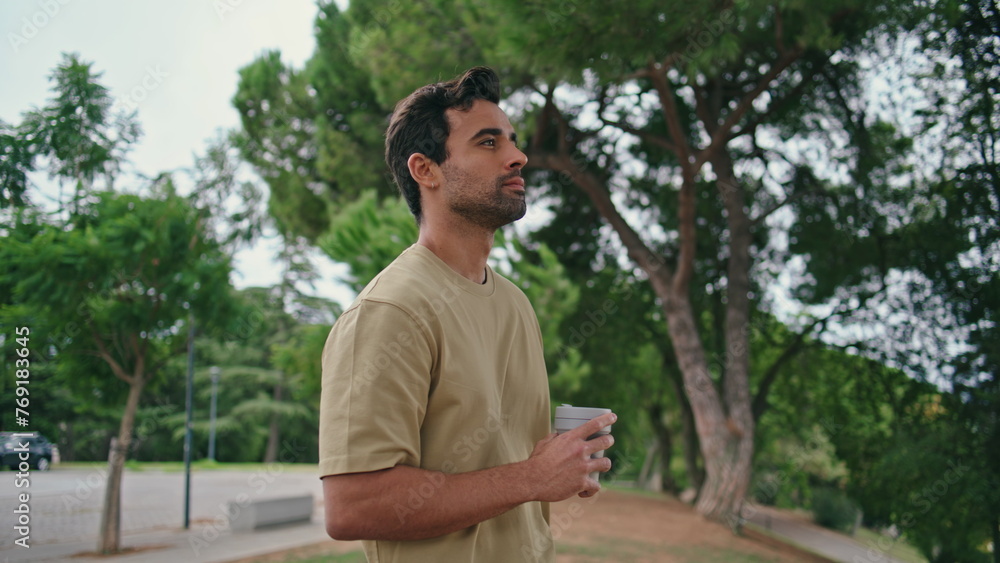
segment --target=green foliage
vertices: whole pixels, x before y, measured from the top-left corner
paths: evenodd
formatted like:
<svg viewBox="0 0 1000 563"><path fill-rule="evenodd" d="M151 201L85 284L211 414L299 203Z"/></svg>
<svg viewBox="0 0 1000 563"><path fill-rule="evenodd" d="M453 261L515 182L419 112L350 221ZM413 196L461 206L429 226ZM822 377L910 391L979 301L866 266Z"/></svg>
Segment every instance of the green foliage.
<svg viewBox="0 0 1000 563"><path fill-rule="evenodd" d="M850 534L854 528L859 514L858 509L852 501L841 491L837 489L824 487L814 490L812 496L812 507L816 523L822 526Z"/></svg>
<svg viewBox="0 0 1000 563"><path fill-rule="evenodd" d="M486 61L480 50L480 42L476 36L477 22L482 26L483 19L495 14L488 5L468 3L468 12L457 10L455 4L438 0L415 3L398 2L390 0L364 0L351 3L344 17L350 24L349 40L351 60L357 67L365 70L380 105L388 109L418 87L431 81L445 80L470 67ZM421 41L412 41L414 37L420 37Z"/></svg>
<svg viewBox="0 0 1000 563"><path fill-rule="evenodd" d="M910 541L932 562L957 561L986 561L985 545L990 540L989 527L981 525L992 517L990 503L994 490L992 482L995 470L978 447L974 429L964 428L949 410L953 399L945 396L942 402L931 402L909 416L890 441L884 445L884 454L870 461L871 466L859 468L852 489L865 496L866 517L882 523L896 522Z"/></svg>
<svg viewBox="0 0 1000 563"><path fill-rule="evenodd" d="M838 457L833 444L828 436L829 429L817 423L811 426L775 426L764 420L759 433L759 447L755 460L754 483L751 489L754 499L759 502L789 508L807 506L816 500L812 495L814 486L818 484L824 489L844 486L849 475L846 466Z"/></svg>
<svg viewBox="0 0 1000 563"><path fill-rule="evenodd" d="M332 325L298 325L287 342L273 344L272 349L272 361L275 367L285 373L292 374L296 377L294 395L306 401L318 412L322 375L320 358Z"/></svg>
<svg viewBox="0 0 1000 563"><path fill-rule="evenodd" d="M239 180L241 161L234 146L235 140L221 136L210 142L203 155L196 155L191 174L194 184L190 197L194 206L207 210L208 229L219 234L222 244L232 250L238 245L251 242L261 234L265 220L261 189L253 182Z"/></svg>
<svg viewBox="0 0 1000 563"><path fill-rule="evenodd" d="M75 212L81 199L93 188L98 177L104 177L107 189L111 188L128 150L142 133L133 115L111 115L112 100L106 87L99 83L100 73L93 73L92 64L81 61L76 54L64 54L63 59L50 76L54 97L44 107L26 113L21 124L13 130L5 124L0 131L0 152L6 156L0 169L3 197L1 207L25 202L24 195L28 187L28 174L36 169L35 158L47 159L50 176L62 182L69 181L75 185L69 208Z"/></svg>
<svg viewBox="0 0 1000 563"><path fill-rule="evenodd" d="M523 243L525 259L510 267L538 306L545 337L559 352L547 355L556 402L610 406L625 415L616 426L618 456L637 461L650 440L682 433L685 401L659 303L629 267L591 200L567 177L538 159L566 144L572 161L613 191L613 199L664 265L678 257L678 143L687 143L698 159L714 134L725 139L716 149L732 159L752 227L750 367L758 424L760 482L774 488L771 501L808 503L812 486L842 485L881 525L899 521L911 501L904 495L928 484L909 478L894 488L893 472L919 465L903 429L934 396L947 397L949 416L921 427L927 436L950 437L984 483L982 510L943 499L911 524L911 533L924 535L927 549L961 556L951 543L982 544L981 538L997 513L997 349L997 193L995 146L995 8L982 3L943 2L930 6L896 1L686 3L634 2L613 8L588 0L568 2L397 2L369 0L352 3L344 14L328 2L317 20L318 50L302 72L289 68L273 53L247 67L237 99L247 137L242 150L272 186L271 211L287 231L318 241L332 257L349 262L357 289L413 239L412 222L400 204L385 200L390 182L371 171L381 170L381 135L391 104L414 88L484 62L501 70L510 93L506 105L532 153L528 193L555 214ZM718 192L730 190L699 170L693 184L696 195L696 263L690 299L714 382L724 388L734 345L724 337L731 278L730 226ZM952 104L953 84L938 83L942 93L915 128L881 113L867 98L864 65L884 59L880 45L913 29L946 57L954 55L969 86L969 97ZM793 331L770 316L780 305L767 300L768 288L789 273L795 298L833 310L825 319L799 318ZM909 319L888 337L863 339L830 349L812 337L838 322L873 327L898 315ZM966 349L943 367L943 347L925 346L921 327L952 329ZM951 123L939 163L913 156L936 121ZM908 380L935 371L955 381L954 396ZM931 518L952 519L978 531L965 536L950 524L934 531ZM668 85L663 96L643 71L660 70ZM552 263L541 247L551 248L564 270L546 275ZM676 104L675 124L665 115Z"/></svg>
<svg viewBox="0 0 1000 563"><path fill-rule="evenodd" d="M28 174L33 168L33 161L34 157L25 141L21 139L14 127L0 120L0 165L0 209L5 209L11 207L23 207L27 202Z"/></svg>
<svg viewBox="0 0 1000 563"><path fill-rule="evenodd" d="M230 260L220 253L214 240L203 229L204 217L168 188L152 197L96 192L68 225L26 224L15 227L0 252L7 267L0 281L10 291L13 302L31 308L31 316L45 326L59 348L92 349L94 332L103 338L122 339L121 353L127 356L138 352L137 346L151 346L160 339L169 340L177 336L177 327L192 311L204 314L210 326L219 326L230 311L231 303L227 298L229 283ZM128 341L138 337L140 344Z"/></svg>
<svg viewBox="0 0 1000 563"><path fill-rule="evenodd" d="M350 266L351 279L343 280L358 292L405 249L416 241L418 232L416 224L405 203L399 198L387 198L380 203L375 191L369 190L362 193L356 200L346 204L331 218L329 230L317 241L318 247L334 260Z"/></svg>
<svg viewBox="0 0 1000 563"><path fill-rule="evenodd" d="M312 133L301 125L302 108L312 106L303 76L284 65L278 52L269 52L240 71L240 86L232 102L241 114L243 131L233 139L242 156L253 165L270 187L269 210L280 232L286 235L295 233L312 238L326 227L326 203L322 192L318 193L311 188L317 179L306 174L315 168L314 152L301 150L311 141Z"/></svg>
<svg viewBox="0 0 1000 563"><path fill-rule="evenodd" d="M806 173L799 174L795 209L802 219L792 230L791 249L806 256L806 276L814 281L799 296L820 303L839 293L850 295L853 304L872 304L845 317L859 326L883 323L883 338L852 343L862 354L906 367L914 376L937 380L953 390L930 403L936 414L927 417L927 398L887 397L893 407L872 430L877 432L877 450L851 438L851 445L837 443L852 472L852 495L863 503L866 516L883 524L896 523L931 561L974 561L984 558L983 546L993 536L1000 511L997 409L998 370L996 310L1000 310L1000 259L998 255L1000 199L996 146L996 124L997 6L988 2L941 2L926 6L914 37L922 46L921 74L914 77L926 104L909 116L909 130L920 134L912 141L885 123L870 123L863 111L830 99L825 116L840 119L857 147L858 172L846 186L824 186ZM967 477L948 484L943 475L956 475L956 468L940 465L947 459L965 464ZM906 314L904 323L884 323L887 309ZM911 146L921 148L919 166L912 166ZM935 484L950 489L945 497L932 493ZM830 246L852 251L830 254ZM903 404L913 405L916 414L905 412Z"/></svg>
<svg viewBox="0 0 1000 563"><path fill-rule="evenodd" d="M505 243L499 249L507 256L509 270L501 266L500 270L524 291L539 316L550 386L550 393L554 396L573 393L579 389L583 380L590 375L590 367L575 348L566 347L562 336L565 320L576 311L581 291L567 276L566 271L553 251L543 244L530 251L521 241L505 239Z"/></svg>
<svg viewBox="0 0 1000 563"><path fill-rule="evenodd" d="M217 440L216 459L225 462L263 460L271 432L276 432L275 438L282 447L293 449L296 461L315 460L320 375L319 358L331 324L309 324L286 311L296 307L294 298L281 286L267 288L249 288L238 292L246 311L235 330L221 336L208 336L197 341L196 365L217 367L219 376L216 429ZM168 443L178 444L184 432L183 377L171 378L171 387L161 390L158 396L169 396L171 408L162 418L148 449L142 451L140 459L174 459L163 455L169 451ZM211 368L201 367L195 372L194 435L196 457L205 455L210 431ZM314 309L334 309L328 301L312 299L315 303L298 304L298 312L309 318L321 317ZM173 368L179 372L187 368L179 363Z"/></svg>
<svg viewBox="0 0 1000 563"><path fill-rule="evenodd" d="M340 204L352 201L364 190L374 187L382 197L395 191L382 163L384 121L387 111L376 99L367 74L353 63L349 50L349 24L334 2L321 5L315 24L318 53L302 71L283 64L278 51L268 52L240 70L240 81L232 103L241 116L242 129L235 135L234 143L242 156L253 166L269 187L268 211L285 238L303 237L312 242L329 230L329 220Z"/></svg>
<svg viewBox="0 0 1000 563"><path fill-rule="evenodd" d="M35 349L50 351L37 359L33 371L39 375L39 392L54 384L42 405L53 408L48 417L57 428L49 432L67 459L106 459L108 442L130 383L158 385L169 359L184 351L187 323L192 313L204 321L199 324L204 331L224 330L228 319L235 317L236 306L230 297L229 261L203 227L204 215L168 188L148 197L101 192L93 194L67 225L48 224L41 215L33 215L13 227L0 249L6 268L0 280L10 301L0 309L2 322L30 326L36 335ZM141 446L151 425L163 412L155 411L139 416L138 438ZM5 369L4 382L10 382L14 371Z"/></svg>
<svg viewBox="0 0 1000 563"><path fill-rule="evenodd" d="M35 416L50 408L51 437L61 445L66 458L108 459L107 446L116 420L121 419L118 436L128 441L132 434L136 402L129 402L121 413L126 396L137 399L148 384L155 388L171 358L184 350L186 332L195 316L204 332L223 331L239 308L231 298L230 262L208 225L208 212L176 193L169 175L160 175L142 195L117 193L112 190L115 176L140 131L131 116L111 115L112 101L89 64L71 54L52 73L54 97L45 107L26 113L22 124L3 138L16 146L3 178L20 184L3 188L22 209L15 210L13 224L3 231L0 252L5 267L0 277L4 298L0 311L2 323L30 327L35 337L32 371L38 375L38 391L53 391ZM37 158L47 160L51 177L74 184L73 197L51 216L30 206L30 198L23 194ZM4 341L3 386L13 383L13 362L7 362L14 342ZM97 189L98 179L104 179L104 189Z"/></svg>
<svg viewBox="0 0 1000 563"><path fill-rule="evenodd" d="M789 366L792 372L786 384L772 391L771 406L758 427L760 448L755 466L756 481L752 492L757 501L816 506L817 497L807 498L811 488L843 490L863 511L866 525L883 528L895 524L903 535L931 561L977 561L990 529L975 523L988 520L993 477L984 436L977 428L966 427L958 413L964 403L958 395L944 392L872 361L835 351L818 348L809 350Z"/></svg>

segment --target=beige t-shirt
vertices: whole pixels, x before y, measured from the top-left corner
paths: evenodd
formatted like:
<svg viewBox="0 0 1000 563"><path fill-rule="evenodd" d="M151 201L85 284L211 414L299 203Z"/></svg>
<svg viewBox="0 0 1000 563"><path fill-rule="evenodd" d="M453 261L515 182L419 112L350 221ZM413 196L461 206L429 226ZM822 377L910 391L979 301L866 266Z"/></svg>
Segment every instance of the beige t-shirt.
<svg viewBox="0 0 1000 563"><path fill-rule="evenodd" d="M477 284L459 275L424 246L414 245L406 250L364 289L333 327L324 349L320 421L320 470L322 476L380 470L401 464L449 473L468 472L528 459L535 443L549 432L549 396L540 329L529 301L516 286L487 267L486 284ZM546 503L530 502L474 526L442 537L416 541L365 541L364 548L369 562L441 563L537 561L555 561ZM397 519L420 518L419 509L434 493L436 484L430 479L395 509Z"/></svg>

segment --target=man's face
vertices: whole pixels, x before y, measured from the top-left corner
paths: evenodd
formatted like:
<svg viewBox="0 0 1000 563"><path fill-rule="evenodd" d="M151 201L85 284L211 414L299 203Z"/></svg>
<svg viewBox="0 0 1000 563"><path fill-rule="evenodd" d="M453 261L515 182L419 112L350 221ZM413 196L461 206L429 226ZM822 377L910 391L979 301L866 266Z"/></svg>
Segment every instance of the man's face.
<svg viewBox="0 0 1000 563"><path fill-rule="evenodd" d="M525 192L521 171L528 158L517 147L515 134L507 116L495 103L477 99L468 111L446 110L450 131L446 144L448 158L441 165L444 181L442 188L450 211L478 226L494 230L523 217L526 211Z"/></svg>

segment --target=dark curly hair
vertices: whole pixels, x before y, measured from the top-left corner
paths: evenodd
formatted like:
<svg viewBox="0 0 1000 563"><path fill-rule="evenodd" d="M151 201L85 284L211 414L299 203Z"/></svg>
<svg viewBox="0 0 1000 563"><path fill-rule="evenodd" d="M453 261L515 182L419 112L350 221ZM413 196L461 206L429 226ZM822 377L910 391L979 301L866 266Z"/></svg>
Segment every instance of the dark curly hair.
<svg viewBox="0 0 1000 563"><path fill-rule="evenodd" d="M421 153L441 165L448 157L445 143L449 134L449 127L445 112L449 109L468 111L477 98L499 104L500 90L499 76L492 69L485 67L474 67L450 81L423 86L396 104L386 132L386 161L399 189L419 225L422 215L419 186L409 173L408 160L412 154Z"/></svg>

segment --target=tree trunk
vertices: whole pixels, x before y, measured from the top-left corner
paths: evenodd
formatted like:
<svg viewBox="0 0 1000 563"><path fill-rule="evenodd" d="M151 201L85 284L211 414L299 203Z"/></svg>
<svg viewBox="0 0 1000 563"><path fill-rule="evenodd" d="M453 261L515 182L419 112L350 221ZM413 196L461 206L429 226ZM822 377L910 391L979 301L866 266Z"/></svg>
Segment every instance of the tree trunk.
<svg viewBox="0 0 1000 563"><path fill-rule="evenodd" d="M280 422L278 413L273 413L270 418L268 438L263 463L272 463L277 461L280 437ZM280 379L274 389L274 401L280 403L283 398L283 386Z"/></svg>
<svg viewBox="0 0 1000 563"><path fill-rule="evenodd" d="M673 448L673 441L671 432L664 419L663 411L661 406L657 404L652 407L649 412L651 425L658 444L661 472L658 490L669 492L674 495L678 492L676 483L671 472L671 463Z"/></svg>
<svg viewBox="0 0 1000 563"><path fill-rule="evenodd" d="M717 179L717 185L725 206L730 237L727 273L727 298L725 332L725 383L723 390L727 430L721 454L723 463L717 480L706 485L718 498L700 494L698 505L699 512L725 519L736 529L741 525L739 515L743 500L749 488L754 447L753 437L755 424L752 412L749 386L750 282L750 250L752 239L750 223L744 206L745 196L743 188L736 180L731 159L724 147L714 152L712 163Z"/></svg>
<svg viewBox="0 0 1000 563"><path fill-rule="evenodd" d="M747 450L740 443L746 441L738 433L738 428L724 415L721 399L709 374L707 364L690 305L686 298L675 297L672 301L664 301L664 310L667 316L669 331L683 376L686 393L691 403L705 467L705 481L698 495L696 510L707 518L728 523L731 527L738 528L743 499L749 480L750 459L746 458ZM749 440L752 455L752 434Z"/></svg>
<svg viewBox="0 0 1000 563"><path fill-rule="evenodd" d="M744 496L749 486L753 446L753 426L748 392L747 369L736 368L726 375L727 385L722 398L710 375L696 320L689 299L689 287L694 268L696 167L691 166L686 149L681 157L683 177L678 200L679 251L675 272L663 261L663 257L649 248L618 210L605 183L572 159L565 147L558 154L544 153L532 155L531 160L542 167L565 173L588 195L597 210L618 234L630 257L647 275L665 313L668 331L682 375L684 388L693 413L705 469L705 483L699 492L696 511L708 518L726 523L738 530ZM730 285L730 294L738 299L742 290L744 304L739 304L735 313L727 313L727 341L730 348L738 346L739 340L734 338L733 327L737 327L746 343L747 327L739 321L747 318L749 270L738 275L734 285ZM677 121L676 112L671 110L673 95L664 87L659 89L668 124ZM749 263L749 256L730 261L730 271ZM673 134L675 146L685 148L687 142L682 135ZM562 131L568 126L564 120L558 124ZM741 200L739 217L745 218ZM736 354L749 354L745 347ZM650 76L657 79L661 76L654 72ZM727 410L732 410L733 417L727 417ZM731 379L735 388L728 388Z"/></svg>
<svg viewBox="0 0 1000 563"><path fill-rule="evenodd" d="M993 548L993 557L994 563L1000 563L1000 513L994 517L994 522L992 526Z"/></svg>
<svg viewBox="0 0 1000 563"><path fill-rule="evenodd" d="M681 409L683 452L685 467L688 478L689 486L696 491L700 491L704 482L704 469L699 465L700 453L700 447L693 412L684 392L682 376L677 372L671 369L668 373Z"/></svg>
<svg viewBox="0 0 1000 563"><path fill-rule="evenodd" d="M135 418L144 384L141 376L137 376L130 385L129 392L124 412L121 420L117 439L112 441L112 445L109 453L109 468L105 491L105 497L100 529L100 534L97 551L101 554L112 554L120 551L121 489L124 464L131 441Z"/></svg>
<svg viewBox="0 0 1000 563"><path fill-rule="evenodd" d="M654 492L661 492L662 480L659 465L659 456L658 455L660 447L658 441L654 440L647 446L643 464L637 480L637 486L644 490Z"/></svg>
<svg viewBox="0 0 1000 563"><path fill-rule="evenodd" d="M74 428L73 423L62 422L60 424L60 428L62 436L63 447L60 447L60 458L62 462L76 461Z"/></svg>

